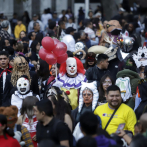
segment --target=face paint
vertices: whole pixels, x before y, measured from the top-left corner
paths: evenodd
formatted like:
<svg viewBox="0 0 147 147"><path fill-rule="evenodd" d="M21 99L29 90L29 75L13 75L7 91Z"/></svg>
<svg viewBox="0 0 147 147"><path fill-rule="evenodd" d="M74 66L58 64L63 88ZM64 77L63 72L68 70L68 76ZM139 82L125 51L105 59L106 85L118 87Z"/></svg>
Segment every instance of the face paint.
<svg viewBox="0 0 147 147"><path fill-rule="evenodd" d="M103 85L107 85L111 86L112 84L111 80L105 80L103 83Z"/></svg>
<svg viewBox="0 0 147 147"><path fill-rule="evenodd" d="M87 89L86 88L83 92L83 99L85 104L88 103L86 104L92 103L93 97L93 96L92 92Z"/></svg>
<svg viewBox="0 0 147 147"><path fill-rule="evenodd" d="M18 79L17 84L17 89L19 93L23 95L27 93L29 90L30 92L30 84L28 80L29 79L27 79L23 77L22 77Z"/></svg>
<svg viewBox="0 0 147 147"><path fill-rule="evenodd" d="M66 61L66 69L68 74L71 75L75 75L77 72L77 66L76 59L74 58L68 58Z"/></svg>

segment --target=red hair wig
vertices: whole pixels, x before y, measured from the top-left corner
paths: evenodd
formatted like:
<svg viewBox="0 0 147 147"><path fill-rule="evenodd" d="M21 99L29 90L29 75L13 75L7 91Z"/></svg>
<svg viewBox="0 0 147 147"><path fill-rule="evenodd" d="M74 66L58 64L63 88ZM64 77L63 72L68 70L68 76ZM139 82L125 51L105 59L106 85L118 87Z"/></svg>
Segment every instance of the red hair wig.
<svg viewBox="0 0 147 147"><path fill-rule="evenodd" d="M77 73L85 74L85 72L84 67L82 63L78 58L74 57L72 57L76 59L77 67ZM61 64L60 67L60 72L63 76L66 72L66 62L65 62Z"/></svg>

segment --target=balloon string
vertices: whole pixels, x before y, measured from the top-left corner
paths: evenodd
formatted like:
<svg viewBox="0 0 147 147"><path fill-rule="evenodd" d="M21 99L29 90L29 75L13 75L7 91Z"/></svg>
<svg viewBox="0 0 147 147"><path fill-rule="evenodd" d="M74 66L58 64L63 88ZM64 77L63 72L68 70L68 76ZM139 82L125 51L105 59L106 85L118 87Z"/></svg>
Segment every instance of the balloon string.
<svg viewBox="0 0 147 147"><path fill-rule="evenodd" d="M57 72L57 62L56 65L56 83L57 81L57 75L58 77Z"/></svg>

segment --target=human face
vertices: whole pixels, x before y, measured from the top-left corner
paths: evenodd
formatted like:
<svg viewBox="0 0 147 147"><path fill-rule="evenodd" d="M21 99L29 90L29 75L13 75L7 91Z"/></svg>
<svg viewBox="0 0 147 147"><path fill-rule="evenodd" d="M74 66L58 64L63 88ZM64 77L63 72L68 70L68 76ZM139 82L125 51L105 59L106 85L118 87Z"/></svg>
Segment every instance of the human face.
<svg viewBox="0 0 147 147"><path fill-rule="evenodd" d="M9 63L13 68L14 66L14 59L12 59Z"/></svg>
<svg viewBox="0 0 147 147"><path fill-rule="evenodd" d="M61 29L65 29L66 27L65 28L65 24L64 22L61 26Z"/></svg>
<svg viewBox="0 0 147 147"><path fill-rule="evenodd" d="M39 18L36 16L32 18L34 19L33 20L35 21Z"/></svg>
<svg viewBox="0 0 147 147"><path fill-rule="evenodd" d="M3 132L6 126L7 125L2 125L0 122L0 135L3 135Z"/></svg>
<svg viewBox="0 0 147 147"><path fill-rule="evenodd" d="M135 135L136 135L141 133L141 129L137 126L136 125L134 131Z"/></svg>
<svg viewBox="0 0 147 147"><path fill-rule="evenodd" d="M33 40L35 40L36 36L36 34L37 33L33 32L31 38Z"/></svg>
<svg viewBox="0 0 147 147"><path fill-rule="evenodd" d="M133 31L133 25L131 24L129 24L128 29L129 32Z"/></svg>
<svg viewBox="0 0 147 147"><path fill-rule="evenodd" d="M83 99L85 104L91 104L93 100L93 96L92 92L87 89L83 91L82 96L83 94Z"/></svg>
<svg viewBox="0 0 147 147"><path fill-rule="evenodd" d="M101 68L103 69L107 69L109 64L108 59L107 59L101 62Z"/></svg>
<svg viewBox="0 0 147 147"><path fill-rule="evenodd" d="M40 44L39 41L36 47L36 50L39 51L40 49Z"/></svg>
<svg viewBox="0 0 147 147"><path fill-rule="evenodd" d="M22 21L18 21L17 24L20 25L22 24Z"/></svg>
<svg viewBox="0 0 147 147"><path fill-rule="evenodd" d="M8 40L5 40L5 46L10 46L10 44Z"/></svg>
<svg viewBox="0 0 147 147"><path fill-rule="evenodd" d="M89 28L91 28L92 30L93 26L92 21L89 26Z"/></svg>
<svg viewBox="0 0 147 147"><path fill-rule="evenodd" d="M103 84L102 87L103 85L103 90L106 91L108 87L112 85L112 82L110 78L108 77L107 77L102 84Z"/></svg>
<svg viewBox="0 0 147 147"><path fill-rule="evenodd" d="M84 40L86 39L86 35L84 31L81 36L81 39Z"/></svg>
<svg viewBox="0 0 147 147"><path fill-rule="evenodd" d="M66 61L66 69L68 74L73 76L74 75L77 73L77 66L76 59L74 58L68 58Z"/></svg>
<svg viewBox="0 0 147 147"><path fill-rule="evenodd" d="M0 67L4 69L7 68L9 62L9 58L5 55L0 55Z"/></svg>
<svg viewBox="0 0 147 147"><path fill-rule="evenodd" d="M34 114L36 117L38 121L42 121L44 117L43 113L38 110L37 106L35 106L33 107L34 111Z"/></svg>
<svg viewBox="0 0 147 147"><path fill-rule="evenodd" d="M110 107L114 109L118 108L122 101L121 94L118 90L116 91L109 91L109 92L106 96L106 98Z"/></svg>
<svg viewBox="0 0 147 147"><path fill-rule="evenodd" d="M21 38L26 37L26 35L23 31L20 33L20 38L23 39Z"/></svg>
<svg viewBox="0 0 147 147"><path fill-rule="evenodd" d="M56 65L53 65L51 69L52 74L55 78L56 76ZM57 67L57 76L59 73L59 69Z"/></svg>
<svg viewBox="0 0 147 147"><path fill-rule="evenodd" d="M89 63L87 64L92 66L94 63L95 62L87 62Z"/></svg>
<svg viewBox="0 0 147 147"><path fill-rule="evenodd" d="M35 29L38 31L40 30L40 26L39 23L36 23Z"/></svg>

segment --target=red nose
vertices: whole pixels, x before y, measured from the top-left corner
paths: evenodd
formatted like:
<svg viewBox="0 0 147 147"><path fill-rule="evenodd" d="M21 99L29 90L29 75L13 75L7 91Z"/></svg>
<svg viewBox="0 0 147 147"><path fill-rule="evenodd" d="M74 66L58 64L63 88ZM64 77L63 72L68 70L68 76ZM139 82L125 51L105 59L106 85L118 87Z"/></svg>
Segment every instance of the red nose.
<svg viewBox="0 0 147 147"><path fill-rule="evenodd" d="M73 69L73 68L74 67L70 68Z"/></svg>

